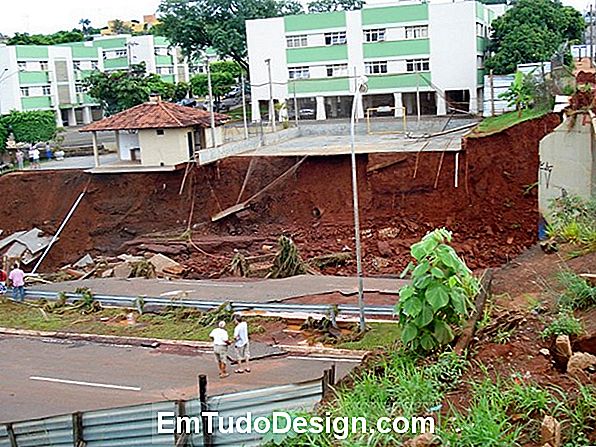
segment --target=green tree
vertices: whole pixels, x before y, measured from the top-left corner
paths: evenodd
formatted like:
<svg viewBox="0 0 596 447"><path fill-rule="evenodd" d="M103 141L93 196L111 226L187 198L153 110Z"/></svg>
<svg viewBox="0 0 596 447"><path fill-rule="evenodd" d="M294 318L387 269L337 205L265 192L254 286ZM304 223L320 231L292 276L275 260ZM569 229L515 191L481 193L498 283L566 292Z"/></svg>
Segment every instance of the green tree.
<svg viewBox="0 0 596 447"><path fill-rule="evenodd" d="M281 16L290 12L302 11L299 5L295 0L162 0L159 8L161 25L158 31L174 45L179 46L191 60L200 58L202 51L212 47L221 58L232 58L246 71L248 72L245 21L250 19L265 18Z"/></svg>
<svg viewBox="0 0 596 447"><path fill-rule="evenodd" d="M52 140L56 134L57 128L55 115L53 111L27 111L23 112L13 111L9 114L1 119L2 124L8 131L12 132L17 142L35 143Z"/></svg>
<svg viewBox="0 0 596 447"><path fill-rule="evenodd" d="M515 72L518 64L538 62L550 60L553 55L565 42L576 43L581 41L585 27L585 22L580 12L569 6L564 6L557 0L518 0L513 7L502 16L493 21L492 26L493 31L488 48L489 56L486 61L485 68L494 70L494 74L505 74Z"/></svg>
<svg viewBox="0 0 596 447"><path fill-rule="evenodd" d="M315 0L315 1L308 3L308 9L310 13L315 13L335 11L342 11L357 10L362 8L365 4L365 0Z"/></svg>
<svg viewBox="0 0 596 447"><path fill-rule="evenodd" d="M108 73L96 71L83 80L83 86L89 95L99 101L107 115L111 115L147 101L152 93L159 94L163 100L169 101L182 99L188 93L188 84L184 83L176 84L164 81L158 74L146 74L145 63L134 65L128 70L122 70Z"/></svg>
<svg viewBox="0 0 596 447"><path fill-rule="evenodd" d="M531 75L524 76L524 74L520 71L516 71L514 81L510 86L508 90L500 95L499 98L505 99L510 107L514 107L518 112L518 116L521 117L523 110L530 107L532 99L532 90Z"/></svg>
<svg viewBox="0 0 596 447"><path fill-rule="evenodd" d="M213 95L217 102L223 96L229 92L236 83L236 81L229 72L215 72L211 74ZM208 79L206 74L197 74L191 78L190 82L193 95L200 96L204 96L208 95Z"/></svg>
<svg viewBox="0 0 596 447"><path fill-rule="evenodd" d="M74 29L71 31L59 31L55 33L47 35L41 34L15 33L13 37L7 39L6 44L9 45L54 45L58 44L84 41L84 35L80 30Z"/></svg>
<svg viewBox="0 0 596 447"><path fill-rule="evenodd" d="M119 34L132 34L132 28L124 23L122 20L117 19L112 22L111 29L114 33Z"/></svg>
<svg viewBox="0 0 596 447"><path fill-rule="evenodd" d="M9 132L8 128L1 118L0 121L0 150L4 150L6 146L6 142L9 134Z"/></svg>
<svg viewBox="0 0 596 447"><path fill-rule="evenodd" d="M437 229L427 235L419 242L411 246L411 254L416 261L415 266L411 263L402 274L403 277L412 267L412 282L399 290L399 300L396 306L402 341L407 348L414 351L428 352L447 344L455 338L454 329L460 326L469 314L473 306L471 298L479 292L479 285L469 269L450 245L452 233L445 229Z"/></svg>

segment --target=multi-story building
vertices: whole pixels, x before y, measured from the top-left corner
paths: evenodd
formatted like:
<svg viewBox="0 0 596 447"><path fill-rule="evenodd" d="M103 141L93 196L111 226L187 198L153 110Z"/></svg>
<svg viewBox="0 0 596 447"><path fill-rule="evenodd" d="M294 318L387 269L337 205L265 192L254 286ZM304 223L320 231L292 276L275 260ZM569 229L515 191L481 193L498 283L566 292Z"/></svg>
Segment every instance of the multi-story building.
<svg viewBox="0 0 596 447"><path fill-rule="evenodd" d="M137 36L119 35L107 37L97 37L90 41L48 46L0 46L0 114L6 114L13 110L21 111L34 110L53 110L56 114L56 119L59 126L66 125L89 124L92 120L101 118L102 113L98 104L83 91L82 80L95 70L108 71L127 69L133 64L144 62L149 73L159 74L165 81L176 82L188 79L188 69L185 63L180 63L181 58L178 49L170 47L168 41L162 37L147 35Z"/></svg>
<svg viewBox="0 0 596 447"><path fill-rule="evenodd" d="M504 10L502 4L493 8L476 1L457 1L449 3L434 3L395 0L387 6L371 6L360 10L298 15L247 21L247 39L252 91L252 118L257 121L270 98L270 82L274 100L278 102L286 102L291 111L295 96L300 110L316 111L316 119L349 116L356 79L364 75L368 78L368 90L356 108L361 118L367 109L381 107L399 116L405 111L409 115L418 113L418 103L422 114L442 115L453 109L475 112L482 110L483 76L483 62L492 20Z"/></svg>

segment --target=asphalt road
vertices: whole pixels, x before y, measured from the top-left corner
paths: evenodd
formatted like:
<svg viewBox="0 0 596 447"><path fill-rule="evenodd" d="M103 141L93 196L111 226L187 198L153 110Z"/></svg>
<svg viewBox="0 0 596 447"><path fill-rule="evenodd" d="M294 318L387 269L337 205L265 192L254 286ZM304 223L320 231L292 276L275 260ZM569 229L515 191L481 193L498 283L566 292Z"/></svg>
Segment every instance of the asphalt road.
<svg viewBox="0 0 596 447"><path fill-rule="evenodd" d="M113 346L88 343L14 337L2 337L0 341L0 422L10 422L70 413L169 400L196 398L196 375L205 373L208 377L208 393L213 395L308 380L319 377L335 361L328 359L307 359L303 357L273 357L253 362L251 374L233 374L225 379L218 379L216 363L211 353L198 353L192 356L164 353L148 348ZM356 363L339 360L336 364L339 378L347 373Z"/></svg>
<svg viewBox="0 0 596 447"><path fill-rule="evenodd" d="M112 278L79 280L32 286L31 290L72 292L81 287L89 287L96 295L145 296L168 298L181 298L207 301L268 302L278 302L294 298L337 292L354 297L357 293L357 278L320 275L301 275L283 279L251 280L173 280L136 278L126 279ZM363 279L365 292L379 292L397 295L399 290L407 281L396 279L367 277Z"/></svg>

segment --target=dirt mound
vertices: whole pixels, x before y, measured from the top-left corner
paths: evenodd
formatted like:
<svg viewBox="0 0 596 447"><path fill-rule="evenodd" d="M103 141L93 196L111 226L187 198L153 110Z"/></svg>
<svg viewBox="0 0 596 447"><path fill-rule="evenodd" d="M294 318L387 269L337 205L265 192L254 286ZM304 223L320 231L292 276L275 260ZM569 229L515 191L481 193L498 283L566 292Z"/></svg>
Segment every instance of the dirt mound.
<svg viewBox="0 0 596 447"><path fill-rule="evenodd" d="M12 200L0 216L0 228L7 233L36 226L53 233L87 183L88 193L42 267L48 270L78 259L87 252L94 254L115 254L125 251L163 251L189 266L190 276L195 278L222 275L236 250L248 255L269 253L279 234L293 236L304 258L353 248L352 198L349 156L310 157L297 171L257 200L249 210L216 223L210 221L212 215L237 202L250 162L251 172L241 199L245 199L263 188L299 160L293 157L230 158L211 166L194 168L186 180L183 193L179 194L185 172L145 174L90 175L77 171L11 174L0 178L0 192ZM455 188L456 155L452 153L371 154L357 156L365 269L366 274L397 274L409 261L408 246L436 226L446 226L454 231L456 247L474 269L503 264L536 241L538 216L536 190L539 140L561 122L558 116L550 115L541 119L531 120L493 136L467 140L459 157L458 184ZM325 273L350 274L355 271L354 262L348 262L345 266L326 268ZM192 225L192 243L182 237L190 218ZM135 244L130 241L140 238L144 243Z"/></svg>

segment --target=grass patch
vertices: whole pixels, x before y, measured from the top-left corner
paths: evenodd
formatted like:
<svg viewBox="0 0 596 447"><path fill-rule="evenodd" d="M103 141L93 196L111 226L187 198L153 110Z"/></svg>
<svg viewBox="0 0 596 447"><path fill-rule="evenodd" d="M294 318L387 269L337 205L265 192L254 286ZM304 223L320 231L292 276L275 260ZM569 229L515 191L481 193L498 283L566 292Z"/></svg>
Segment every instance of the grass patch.
<svg viewBox="0 0 596 447"><path fill-rule="evenodd" d="M214 325L203 326L198 322L204 314L190 309L178 308L159 314L150 314L136 315L137 324L129 325L126 321L126 315L132 310L121 308L105 308L98 312L84 315L77 311L65 310L60 313L42 312L41 308L31 305L18 304L3 299L0 303L0 327L44 331L59 331L103 335L123 336L198 341L210 341L209 334ZM262 325L268 319L260 317L246 318L249 325L249 333L254 334L261 333L265 330ZM230 333L233 325L228 325L228 330Z"/></svg>
<svg viewBox="0 0 596 447"><path fill-rule="evenodd" d="M347 341L338 343L335 347L343 349L366 350L373 350L379 348L389 348L396 345L399 341L400 337L400 333L399 326L395 323L377 323L371 322L366 325L370 328L361 339L354 341Z"/></svg>
<svg viewBox="0 0 596 447"><path fill-rule="evenodd" d="M474 128L468 137L482 137L494 134L525 121L540 117L546 115L551 110L538 108L539 109L529 109L523 110L520 117L517 111L508 112L501 115L486 118L479 123L477 127Z"/></svg>

